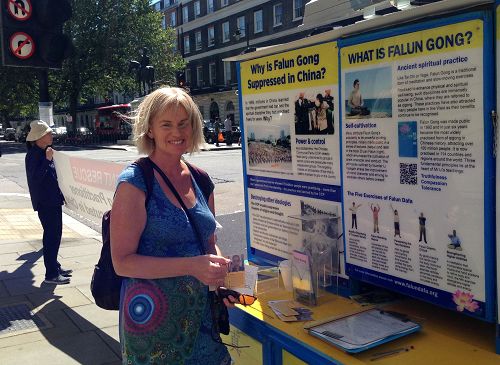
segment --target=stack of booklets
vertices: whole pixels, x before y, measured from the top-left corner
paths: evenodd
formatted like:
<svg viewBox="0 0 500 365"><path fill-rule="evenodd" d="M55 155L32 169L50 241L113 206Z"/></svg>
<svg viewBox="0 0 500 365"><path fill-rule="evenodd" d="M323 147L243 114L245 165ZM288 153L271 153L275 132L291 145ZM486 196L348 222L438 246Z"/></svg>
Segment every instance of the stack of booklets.
<svg viewBox="0 0 500 365"><path fill-rule="evenodd" d="M269 301L268 304L280 320L287 322L305 321L309 321L313 320L312 315L312 311L299 303L294 301L288 300L278 300L276 301Z"/></svg>
<svg viewBox="0 0 500 365"><path fill-rule="evenodd" d="M421 326L411 320L403 314L391 312L373 308L360 312L339 317L332 319L328 319L309 324L304 327L310 334L340 348L346 352L355 353L360 352L420 330Z"/></svg>

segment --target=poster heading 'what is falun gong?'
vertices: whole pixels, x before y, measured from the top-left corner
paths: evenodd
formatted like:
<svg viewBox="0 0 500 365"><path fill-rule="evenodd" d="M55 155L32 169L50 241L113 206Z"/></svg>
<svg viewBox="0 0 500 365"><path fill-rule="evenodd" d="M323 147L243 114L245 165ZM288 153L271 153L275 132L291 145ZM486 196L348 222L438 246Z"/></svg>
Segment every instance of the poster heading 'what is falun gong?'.
<svg viewBox="0 0 500 365"><path fill-rule="evenodd" d="M342 69L346 69L365 66L369 64L375 64L384 63L424 56L434 54L447 53L464 49L483 48L483 23L479 19L467 22L430 29L414 33L387 38L365 43L355 46L351 46L341 51L341 65ZM442 66L463 62L455 57L442 59ZM408 65L409 69L426 68L425 61L413 63Z"/></svg>
<svg viewBox="0 0 500 365"><path fill-rule="evenodd" d="M257 94L302 88L306 88L338 83L338 54L336 41L328 43L269 56L241 63L241 89L243 95Z"/></svg>

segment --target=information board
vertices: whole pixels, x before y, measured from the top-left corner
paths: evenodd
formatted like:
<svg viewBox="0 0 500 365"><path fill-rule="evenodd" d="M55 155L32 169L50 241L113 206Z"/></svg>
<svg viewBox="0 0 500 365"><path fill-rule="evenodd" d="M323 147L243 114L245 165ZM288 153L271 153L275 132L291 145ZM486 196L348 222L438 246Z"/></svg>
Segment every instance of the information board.
<svg viewBox="0 0 500 365"><path fill-rule="evenodd" d="M487 297L486 268L493 261L485 259L485 249L494 244L485 231L491 231L491 211L485 215L485 197L492 191L485 191L485 160L492 160L485 153L485 95L484 75L492 71L484 69L484 21L477 18L452 24L435 23L429 30L420 25L417 30L399 35L397 30L341 43L341 68L343 204L347 270L348 275L402 292L477 317L491 317L484 308Z"/></svg>
<svg viewBox="0 0 500 365"><path fill-rule="evenodd" d="M337 239L341 234L340 149L338 99L338 49L335 41L311 47L291 51L240 63L240 80L244 133L244 143L247 210L249 225L248 233L252 251L274 261L289 258L290 252L295 249L307 252L313 257L333 247L333 270L339 272L341 241Z"/></svg>

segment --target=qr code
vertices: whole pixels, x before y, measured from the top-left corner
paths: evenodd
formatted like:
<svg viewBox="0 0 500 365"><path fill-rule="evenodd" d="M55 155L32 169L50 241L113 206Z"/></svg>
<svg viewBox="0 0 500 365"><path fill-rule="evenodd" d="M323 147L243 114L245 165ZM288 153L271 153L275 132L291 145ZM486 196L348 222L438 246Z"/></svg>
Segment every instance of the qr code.
<svg viewBox="0 0 500 365"><path fill-rule="evenodd" d="M414 164L400 163L400 184L417 185L417 164Z"/></svg>

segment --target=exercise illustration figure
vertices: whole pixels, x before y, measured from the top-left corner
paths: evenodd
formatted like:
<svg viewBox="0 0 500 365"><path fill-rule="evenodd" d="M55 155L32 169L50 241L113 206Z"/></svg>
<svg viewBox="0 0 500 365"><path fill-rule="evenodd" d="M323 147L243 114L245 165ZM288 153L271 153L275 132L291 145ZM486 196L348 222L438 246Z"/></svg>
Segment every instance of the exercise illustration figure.
<svg viewBox="0 0 500 365"><path fill-rule="evenodd" d="M356 205L355 202L353 202L351 207L349 207L349 209L352 213L352 220L351 229L356 228L354 229L358 229L357 224L357 212L358 208L363 204Z"/></svg>
<svg viewBox="0 0 500 365"><path fill-rule="evenodd" d="M364 105L363 97L362 97L360 89L360 82L357 78L353 83L353 90L350 92L348 100L348 105L350 108L350 116L363 115L361 116L369 115L370 112Z"/></svg>
<svg viewBox="0 0 500 365"><path fill-rule="evenodd" d="M400 220L398 212L398 210L393 208L392 204L390 204L390 206L393 212L394 218L394 237L399 236L401 239L400 230Z"/></svg>
<svg viewBox="0 0 500 365"><path fill-rule="evenodd" d="M424 242L427 243L426 236L426 225L425 227L426 222L426 218L423 213L424 212L421 212L419 218L419 242L421 242L423 237Z"/></svg>
<svg viewBox="0 0 500 365"><path fill-rule="evenodd" d="M456 230L453 230L451 235L450 233L448 236L449 237L451 242L448 246L448 248L457 250L462 251L461 242L459 238L456 234Z"/></svg>
<svg viewBox="0 0 500 365"><path fill-rule="evenodd" d="M375 207L375 205L371 204L370 207L371 210L373 214L373 233L379 233L378 219L380 210L380 207L377 203Z"/></svg>

